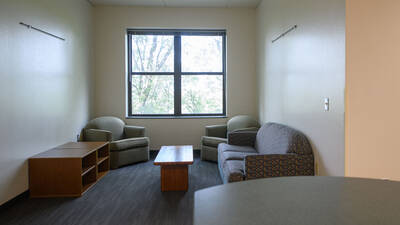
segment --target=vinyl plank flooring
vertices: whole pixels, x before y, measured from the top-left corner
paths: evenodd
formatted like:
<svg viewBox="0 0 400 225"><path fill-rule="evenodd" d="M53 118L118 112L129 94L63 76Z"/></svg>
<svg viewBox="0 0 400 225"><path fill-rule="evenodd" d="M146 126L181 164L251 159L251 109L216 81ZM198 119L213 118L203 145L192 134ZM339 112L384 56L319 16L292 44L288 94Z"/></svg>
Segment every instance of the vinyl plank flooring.
<svg viewBox="0 0 400 225"><path fill-rule="evenodd" d="M136 164L112 170L83 196L79 198L22 199L6 209L0 211L0 225L23 225L27 224L38 225L103 225L111 224L128 225L191 225L193 220L194 191L221 184L216 163L201 161L196 151L194 164L189 167L189 192L160 192L160 167L152 165L156 154L152 154L151 161Z"/></svg>

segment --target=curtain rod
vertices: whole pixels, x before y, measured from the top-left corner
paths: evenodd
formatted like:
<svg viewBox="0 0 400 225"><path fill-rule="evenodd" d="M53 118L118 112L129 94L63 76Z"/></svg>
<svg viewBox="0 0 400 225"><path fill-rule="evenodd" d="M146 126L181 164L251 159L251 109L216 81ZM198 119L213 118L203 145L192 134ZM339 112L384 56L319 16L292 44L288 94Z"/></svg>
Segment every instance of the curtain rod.
<svg viewBox="0 0 400 225"><path fill-rule="evenodd" d="M26 24L22 22L19 23L19 24L28 28L29 29L33 29L44 34L48 35L61 40L64 41L66 40L63 38L48 32L41 29L35 27L28 24Z"/></svg>
<svg viewBox="0 0 400 225"><path fill-rule="evenodd" d="M299 26L295 25L288 30L283 33L273 40L272 39L272 43L273 43L283 37L287 34L292 31L298 27Z"/></svg>

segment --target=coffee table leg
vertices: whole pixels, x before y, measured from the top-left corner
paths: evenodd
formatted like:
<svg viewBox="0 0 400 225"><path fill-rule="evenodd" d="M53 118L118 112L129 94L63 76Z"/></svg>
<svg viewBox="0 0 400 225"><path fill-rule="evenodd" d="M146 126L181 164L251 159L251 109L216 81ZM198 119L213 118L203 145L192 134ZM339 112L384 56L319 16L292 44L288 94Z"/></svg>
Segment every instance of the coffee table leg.
<svg viewBox="0 0 400 225"><path fill-rule="evenodd" d="M162 165L161 168L161 190L164 191L187 191L188 189L188 165Z"/></svg>

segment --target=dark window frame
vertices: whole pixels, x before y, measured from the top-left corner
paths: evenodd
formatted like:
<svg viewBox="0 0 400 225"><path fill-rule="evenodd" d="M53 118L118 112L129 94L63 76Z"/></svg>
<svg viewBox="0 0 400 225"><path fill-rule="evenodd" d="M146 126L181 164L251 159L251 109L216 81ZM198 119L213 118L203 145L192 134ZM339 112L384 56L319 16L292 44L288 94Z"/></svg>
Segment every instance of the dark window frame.
<svg viewBox="0 0 400 225"><path fill-rule="evenodd" d="M128 60L127 67L128 65L127 82L128 87L127 90L127 118L205 118L226 117L226 42L226 30L210 30L180 29L176 30L166 29L127 29L127 36ZM174 114L132 114L132 75L174 75ZM181 105L181 99L182 95L181 90L181 77L187 75L223 75L223 112L219 114L182 114ZM132 72L132 35L174 35L174 72ZM223 67L222 72L181 72L181 36L222 36L222 46L223 50L222 61L223 59L222 65Z"/></svg>

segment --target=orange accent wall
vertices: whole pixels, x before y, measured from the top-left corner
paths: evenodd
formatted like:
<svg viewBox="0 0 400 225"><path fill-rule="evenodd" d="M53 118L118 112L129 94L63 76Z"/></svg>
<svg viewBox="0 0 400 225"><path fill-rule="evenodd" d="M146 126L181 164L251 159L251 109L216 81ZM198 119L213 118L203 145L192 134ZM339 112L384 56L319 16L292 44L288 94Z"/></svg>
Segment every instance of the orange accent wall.
<svg viewBox="0 0 400 225"><path fill-rule="evenodd" d="M346 97L345 142L346 150L345 171L348 176L379 178L387 178L400 181L400 48L400 0L346 0Z"/></svg>

